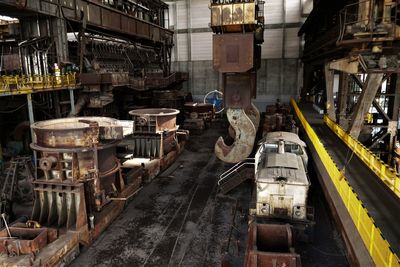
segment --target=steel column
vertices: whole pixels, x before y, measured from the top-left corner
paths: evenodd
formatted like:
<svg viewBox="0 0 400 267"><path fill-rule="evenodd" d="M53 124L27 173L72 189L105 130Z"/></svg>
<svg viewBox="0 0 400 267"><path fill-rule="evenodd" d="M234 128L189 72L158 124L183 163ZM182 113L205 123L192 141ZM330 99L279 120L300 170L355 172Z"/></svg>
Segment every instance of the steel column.
<svg viewBox="0 0 400 267"><path fill-rule="evenodd" d="M31 126L34 122L34 116L32 100L32 94L27 94L28 113L29 119ZM34 132L31 127L31 136L32 142L36 142L36 136ZM34 160L34 165L36 168L37 164L37 152L35 151L33 152ZM35 178L37 177L37 173L35 170Z"/></svg>
<svg viewBox="0 0 400 267"><path fill-rule="evenodd" d="M334 71L330 69L329 64L330 66L330 62L329 62L325 64L324 72L325 74L326 94L327 99L326 104L326 108L328 116L334 121L336 121L336 117L334 103L333 87L334 81L333 83L334 75Z"/></svg>
<svg viewBox="0 0 400 267"><path fill-rule="evenodd" d="M400 75L396 73L396 82L395 87L393 104L391 117L392 119L393 120L389 121L389 125L388 130L391 134L389 142L389 150L392 151L396 140L395 141L396 137L398 139L397 135L399 115L400 103ZM391 153L389 153L389 157L391 157Z"/></svg>
<svg viewBox="0 0 400 267"><path fill-rule="evenodd" d="M354 110L350 124L349 131L353 137L358 138L359 135L364 122L365 115L368 111L372 104L377 92L381 85L383 77L383 73L372 73L367 75L368 76L363 88L361 95L358 100Z"/></svg>
<svg viewBox="0 0 400 267"><path fill-rule="evenodd" d="M349 76L347 73L341 72L339 77L339 81L338 102L338 109L339 123L342 127L347 128L347 121L346 117L348 91Z"/></svg>
<svg viewBox="0 0 400 267"><path fill-rule="evenodd" d="M74 112L76 112L75 105L74 101L75 101L74 97L74 93L73 89L69 89L70 102L71 108L71 112L69 113L73 114L77 114Z"/></svg>
<svg viewBox="0 0 400 267"><path fill-rule="evenodd" d="M54 38L56 47L57 55L57 59L58 63L65 62L69 61L68 60L68 48L67 29L67 25L65 20L59 17L60 18L52 18L52 38Z"/></svg>

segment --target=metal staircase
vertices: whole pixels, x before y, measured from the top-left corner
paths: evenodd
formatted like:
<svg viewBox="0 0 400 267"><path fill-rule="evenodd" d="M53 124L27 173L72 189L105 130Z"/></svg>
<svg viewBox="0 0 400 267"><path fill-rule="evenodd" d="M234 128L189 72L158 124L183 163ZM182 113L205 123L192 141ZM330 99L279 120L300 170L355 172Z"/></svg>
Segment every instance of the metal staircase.
<svg viewBox="0 0 400 267"><path fill-rule="evenodd" d="M222 174L220 176L218 183L219 189L222 194L226 194L227 193L238 186L246 180L253 179L254 175L254 171L255 159L253 158L248 158L238 163ZM252 168L250 173L249 168Z"/></svg>

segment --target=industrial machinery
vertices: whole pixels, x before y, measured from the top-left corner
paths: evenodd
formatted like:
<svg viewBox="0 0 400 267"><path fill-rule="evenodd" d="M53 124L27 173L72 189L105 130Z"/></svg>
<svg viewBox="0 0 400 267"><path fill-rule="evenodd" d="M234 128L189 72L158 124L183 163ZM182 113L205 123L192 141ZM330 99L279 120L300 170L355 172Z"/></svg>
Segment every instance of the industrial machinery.
<svg viewBox="0 0 400 267"><path fill-rule="evenodd" d="M171 52L173 45L173 31L168 29L168 5L161 0L139 0L97 1L85 0L56 2L44 0L34 1L10 1L0 1L0 14L16 18L18 27L8 25L7 32L13 33L13 42L0 42L3 51L7 51L7 60L13 65L6 68L0 79L0 91L11 91L40 89L46 91L58 90L50 98L49 102L55 103L53 112L58 118L65 115L74 116L122 116L130 109L118 107L114 95L116 89L121 89L123 99L125 95L131 95L140 91L151 89L176 89L187 78L186 74L171 72ZM78 88L83 88L76 100L73 91ZM19 34L14 33L14 28L20 30ZM51 116L45 116L41 119L46 119Z"/></svg>
<svg viewBox="0 0 400 267"><path fill-rule="evenodd" d="M32 162L31 157L26 157L20 156L11 159L7 164L8 166L6 170L3 175L0 175L1 190L0 193L0 214L4 214L5 218L7 222L14 217L13 207L17 203L22 204L20 203L28 202L33 200L33 196L32 187L31 183L33 179L32 166ZM0 219L0 228L4 227L4 221Z"/></svg>
<svg viewBox="0 0 400 267"><path fill-rule="evenodd" d="M185 103L185 117L184 128L190 130L203 130L209 126L213 118L215 113L213 104L207 103L195 103L191 102L189 103Z"/></svg>
<svg viewBox="0 0 400 267"><path fill-rule="evenodd" d="M156 176L159 172L167 168L176 158L179 153L183 151L183 146L189 135L187 131L179 130L179 126L175 123L180 110L163 108L155 109L139 109L128 112L132 116L133 124L133 133L127 136L125 140L119 146L125 148L126 156L121 159L123 162L121 167L131 169L133 168L144 167L146 172L144 179L150 180Z"/></svg>
<svg viewBox="0 0 400 267"><path fill-rule="evenodd" d="M180 111L173 109L142 109L131 111L132 121L122 121L105 117L82 117L57 119L38 122L31 125L34 134L31 148L36 152L38 164L37 171L38 175L33 181L34 200L31 218L28 222L14 222L1 231L0 235L5 241L0 244L0 261L6 263L17 262L19 266L45 265L52 266L62 261L68 263L79 253L79 244L88 245L121 213L127 200L140 189L143 179L153 177L172 164L182 150L188 135L187 131L178 131L176 116ZM123 160L123 166L117 156L117 146L125 147L131 155ZM2 220L7 223L6 218Z"/></svg>
<svg viewBox="0 0 400 267"><path fill-rule="evenodd" d="M34 207L33 218L43 224L57 219L57 213L53 209L61 199L53 199L47 195L53 195L52 190L60 191L57 187L69 186L61 191L66 198L70 198L82 204L86 203L90 214L94 211L99 211L109 202L111 197L116 196L123 190L124 184L120 172L120 165L116 155L116 143L123 138L123 130L114 119L99 117L81 117L37 122L31 126L37 139L31 146L33 150L39 152L39 167L43 172L43 176L34 181L36 195ZM84 195L84 190L91 193L86 195L86 201L79 199L80 194ZM43 199L50 199L47 205ZM62 225L61 218L57 222ZM79 218L84 219L85 215Z"/></svg>
<svg viewBox="0 0 400 267"><path fill-rule="evenodd" d="M29 266L37 264L54 265L61 260L65 262L72 260L79 251L79 244L90 244L116 217L123 209L125 201L138 190L141 184L141 178L140 174L128 180L122 176L120 163L116 156L117 145L122 139L127 129L122 122L111 118L101 117L79 117L42 121L31 125L34 135L31 147L38 157L37 178L33 180L34 199L31 220L25 223L13 223L0 233L4 240L0 249L3 253L0 258L3 263L15 262L19 266ZM44 252L51 248L51 253ZM52 243L50 247L46 245ZM18 256L13 258L8 256Z"/></svg>
<svg viewBox="0 0 400 267"><path fill-rule="evenodd" d="M132 137L135 141L134 142L133 157L143 157L156 158L167 154L177 146L176 133L178 127L176 124L176 116L179 112L179 110L171 109L142 109L130 111L130 114L133 118L134 133Z"/></svg>
<svg viewBox="0 0 400 267"><path fill-rule="evenodd" d="M376 154L383 160L389 162L396 140L398 124L399 106L399 62L400 27L399 22L400 16L398 0L346 0L344 1L321 1L315 4L314 9L299 31L299 35L304 35L305 43L303 55L304 69L304 85L301 97L313 99L315 104L326 111L329 117ZM339 83L335 83L335 77L339 78Z"/></svg>
<svg viewBox="0 0 400 267"><path fill-rule="evenodd" d="M307 173L308 157L306 151L306 145L295 133L278 131L279 132L267 132L266 136L258 143L259 147L254 158L249 158L237 164L221 175L218 183L221 193L226 193L233 189L246 180L252 180L254 188L253 193L253 200L250 207L248 238L245 261L245 266L301 266L300 256L294 252L294 238L301 241L310 241L313 236L313 227L315 223L313 219L313 209L307 203L310 183ZM250 166L254 167L251 173L247 172Z"/></svg>
<svg viewBox="0 0 400 267"><path fill-rule="evenodd" d="M264 115L262 128L263 136L270 132L281 131L289 132L293 132L297 133L298 129L296 126L295 122L291 113L291 109L289 105L282 105L278 99L275 105L266 105L266 111Z"/></svg>
<svg viewBox="0 0 400 267"><path fill-rule="evenodd" d="M285 132L272 132L267 134L265 138L260 141L258 150L255 157L255 174L256 196L256 216L296 220L307 220L307 199L310 182L306 173L308 158L305 149L305 143L299 139L295 133Z"/></svg>
<svg viewBox="0 0 400 267"><path fill-rule="evenodd" d="M236 163L248 157L252 151L259 122L259 112L253 104L251 100L256 97L256 73L260 66L261 58L261 45L263 41L264 17L263 1L258 0L248 1L217 1L213 0L210 7L211 11L211 27L214 33L213 38L213 63L214 69L220 73L220 78L222 81L222 90L224 98L224 103L228 119L234 134L234 142L231 146L226 145L222 137L219 138L215 146L215 152L218 158L226 162L232 163Z"/></svg>
<svg viewBox="0 0 400 267"><path fill-rule="evenodd" d="M300 256L294 252L294 238L292 226L288 224L278 225L280 224L263 224L251 223L249 227L245 261L244 267L254 267L258 266L269 267L282 266L301 267L301 262Z"/></svg>

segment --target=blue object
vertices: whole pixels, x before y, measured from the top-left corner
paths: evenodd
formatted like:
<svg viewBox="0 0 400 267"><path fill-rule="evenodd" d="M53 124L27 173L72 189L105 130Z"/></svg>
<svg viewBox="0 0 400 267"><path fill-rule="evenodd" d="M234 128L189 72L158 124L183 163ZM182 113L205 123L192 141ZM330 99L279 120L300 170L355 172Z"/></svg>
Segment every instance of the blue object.
<svg viewBox="0 0 400 267"><path fill-rule="evenodd" d="M205 98L205 102L207 102L211 104L213 104L216 114L217 113L223 110L223 104L222 93L216 90L208 93Z"/></svg>

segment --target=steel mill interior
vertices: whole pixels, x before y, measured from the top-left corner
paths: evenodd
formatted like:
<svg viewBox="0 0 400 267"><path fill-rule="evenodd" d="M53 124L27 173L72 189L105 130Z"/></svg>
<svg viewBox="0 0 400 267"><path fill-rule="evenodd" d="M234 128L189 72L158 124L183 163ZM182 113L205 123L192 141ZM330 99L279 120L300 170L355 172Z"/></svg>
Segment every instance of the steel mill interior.
<svg viewBox="0 0 400 267"><path fill-rule="evenodd" d="M400 0L0 0L0 265L4 267L40 266L242 267L338 267L357 266L400 267Z"/></svg>

